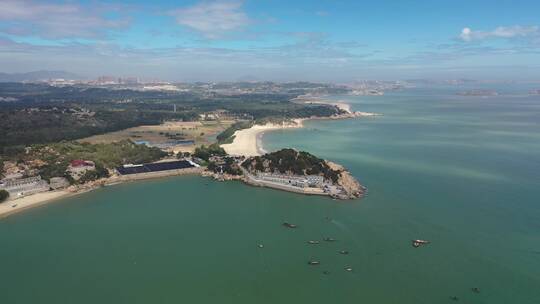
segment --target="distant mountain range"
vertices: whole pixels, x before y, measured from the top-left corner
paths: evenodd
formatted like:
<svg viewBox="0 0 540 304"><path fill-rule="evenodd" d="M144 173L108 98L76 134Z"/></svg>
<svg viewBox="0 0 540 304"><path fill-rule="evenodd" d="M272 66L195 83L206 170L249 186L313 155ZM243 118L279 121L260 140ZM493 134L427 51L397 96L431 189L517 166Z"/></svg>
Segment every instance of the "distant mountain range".
<svg viewBox="0 0 540 304"><path fill-rule="evenodd" d="M41 71L36 71L24 73L0 73L0 82L13 82L36 81L54 79L80 80L85 78L76 74L64 71L51 71L43 70Z"/></svg>

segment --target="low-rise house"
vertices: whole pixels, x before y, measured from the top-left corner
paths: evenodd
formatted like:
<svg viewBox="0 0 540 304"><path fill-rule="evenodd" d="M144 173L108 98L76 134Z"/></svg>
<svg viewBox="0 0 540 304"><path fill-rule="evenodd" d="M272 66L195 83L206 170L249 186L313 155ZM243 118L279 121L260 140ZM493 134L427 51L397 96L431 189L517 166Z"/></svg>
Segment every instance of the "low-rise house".
<svg viewBox="0 0 540 304"><path fill-rule="evenodd" d="M14 173L4 174L4 176L3 180L8 181L6 180L11 180L23 178L24 175L23 172L18 172Z"/></svg>
<svg viewBox="0 0 540 304"><path fill-rule="evenodd" d="M26 169L22 163L17 163L13 161L5 161L3 162L4 168L4 180L19 179L23 177Z"/></svg>
<svg viewBox="0 0 540 304"><path fill-rule="evenodd" d="M67 171L74 180L79 180L86 172L91 170L95 170L95 166L94 162L86 160L73 160L68 167Z"/></svg>

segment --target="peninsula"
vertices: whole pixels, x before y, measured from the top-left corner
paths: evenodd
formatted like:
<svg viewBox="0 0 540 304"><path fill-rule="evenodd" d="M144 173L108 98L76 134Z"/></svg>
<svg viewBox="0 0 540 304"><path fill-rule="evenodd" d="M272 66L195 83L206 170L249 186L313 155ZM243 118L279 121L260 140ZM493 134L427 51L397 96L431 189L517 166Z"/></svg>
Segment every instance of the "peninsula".
<svg viewBox="0 0 540 304"><path fill-rule="evenodd" d="M212 175L218 179L240 179L249 184L308 194L326 195L342 199L361 197L365 189L342 167L304 152L287 149L271 153L264 150L261 143L262 134L273 130L300 128L307 119L343 119L372 116L377 114L352 111L346 102L325 100L322 96L351 93L351 89L341 86L300 82L283 84L264 82L254 84L238 83L172 85L179 90L148 91L139 84L110 84L79 83L58 85L38 83L20 84L0 84L3 94L0 106L0 217L56 200L92 190L99 187L128 181L184 174ZM287 168L278 166L277 159L288 164Z"/></svg>
<svg viewBox="0 0 540 304"><path fill-rule="evenodd" d="M307 152L286 148L275 152L267 153L261 156L241 157L219 156L213 156L207 170L203 175L211 176L219 180L240 180L250 185L265 187L303 194L328 196L338 199L355 199L363 196L366 190L346 169L337 164L319 158Z"/></svg>

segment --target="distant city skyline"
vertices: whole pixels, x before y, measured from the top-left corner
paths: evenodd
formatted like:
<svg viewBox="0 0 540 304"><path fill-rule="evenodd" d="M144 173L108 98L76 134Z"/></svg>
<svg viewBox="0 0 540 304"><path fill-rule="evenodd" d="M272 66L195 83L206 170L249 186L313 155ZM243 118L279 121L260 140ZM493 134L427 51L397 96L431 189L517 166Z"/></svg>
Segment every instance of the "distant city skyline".
<svg viewBox="0 0 540 304"><path fill-rule="evenodd" d="M108 1L84 0L60 1L0 0L0 73L21 73L40 70L63 70L89 78L110 75L118 77L137 77L170 81L224 81L247 80L348 82L360 79L402 79L419 78L450 79L463 78L497 80L540 80L540 3L536 1L446 1L281 1L277 0L215 1Z"/></svg>

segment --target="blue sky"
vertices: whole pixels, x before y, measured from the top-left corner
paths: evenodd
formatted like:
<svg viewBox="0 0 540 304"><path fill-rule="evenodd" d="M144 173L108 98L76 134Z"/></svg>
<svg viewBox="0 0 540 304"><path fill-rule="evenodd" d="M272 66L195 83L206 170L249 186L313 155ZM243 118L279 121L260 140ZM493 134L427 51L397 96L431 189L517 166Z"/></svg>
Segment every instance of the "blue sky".
<svg viewBox="0 0 540 304"><path fill-rule="evenodd" d="M460 78L521 80L540 79L540 1L426 1L339 1L224 0L212 1L76 1L0 0L0 72L25 72L35 70L65 70L89 77L101 75L132 76L181 81L216 81L246 79L289 81L295 80L346 82L359 79Z"/></svg>

